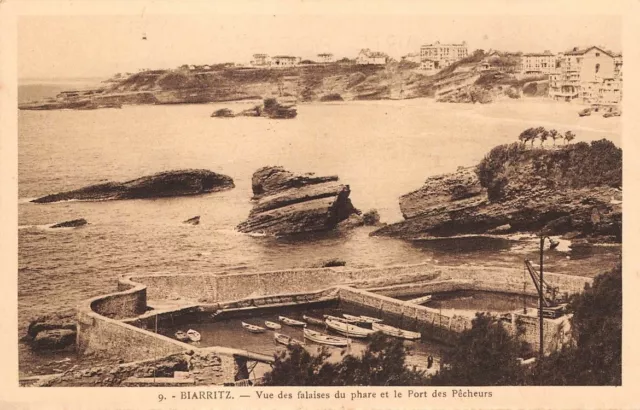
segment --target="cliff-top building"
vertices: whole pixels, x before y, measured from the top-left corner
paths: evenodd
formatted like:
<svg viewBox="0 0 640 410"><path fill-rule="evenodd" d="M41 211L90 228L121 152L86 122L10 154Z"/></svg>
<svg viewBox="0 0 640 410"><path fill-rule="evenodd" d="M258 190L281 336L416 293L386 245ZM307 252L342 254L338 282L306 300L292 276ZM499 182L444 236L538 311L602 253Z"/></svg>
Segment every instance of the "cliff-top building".
<svg viewBox="0 0 640 410"><path fill-rule="evenodd" d="M356 58L356 64L363 65L369 65L367 64L376 65L382 65L386 64L387 59L387 55L381 52L373 51L367 48L368 49L362 49Z"/></svg>
<svg viewBox="0 0 640 410"><path fill-rule="evenodd" d="M421 61L430 60L437 63L439 69L446 67L457 61L462 59L468 56L467 43L463 42L459 44L442 44L438 41L435 43L421 46L420 51L420 55Z"/></svg>
<svg viewBox="0 0 640 410"><path fill-rule="evenodd" d="M299 57L283 55L273 56L271 60L271 67L292 67L296 66L300 64L301 58Z"/></svg>
<svg viewBox="0 0 640 410"><path fill-rule="evenodd" d="M528 53L522 55L522 74L529 75L541 75L550 74L555 71L557 59L556 55L547 50L542 53Z"/></svg>
<svg viewBox="0 0 640 410"><path fill-rule="evenodd" d="M321 53L317 55L318 62L321 63L331 63L335 61L334 56L332 53Z"/></svg>
<svg viewBox="0 0 640 410"><path fill-rule="evenodd" d="M619 103L622 97L622 57L599 47L593 46L583 49L575 48L562 54L558 61L558 68L550 75L549 90L549 95L552 99L569 101L576 100L586 103L599 103L614 104Z"/></svg>

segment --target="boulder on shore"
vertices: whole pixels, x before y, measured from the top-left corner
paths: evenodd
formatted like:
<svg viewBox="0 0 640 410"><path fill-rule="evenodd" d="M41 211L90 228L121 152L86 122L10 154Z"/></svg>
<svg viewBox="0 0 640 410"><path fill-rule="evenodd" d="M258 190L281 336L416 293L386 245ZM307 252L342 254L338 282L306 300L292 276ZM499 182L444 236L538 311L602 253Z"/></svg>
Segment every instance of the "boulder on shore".
<svg viewBox="0 0 640 410"><path fill-rule="evenodd" d="M51 228L62 228L77 227L85 225L88 223L86 219L82 218L78 219L76 219L59 223L52 225Z"/></svg>
<svg viewBox="0 0 640 410"><path fill-rule="evenodd" d="M252 188L256 202L246 221L237 226L238 230L245 233L260 233L274 235L283 235L301 233L326 231L334 229L338 223L346 219L351 215L360 213L352 204L349 198L350 190L348 185L339 184L337 176L329 176L319 177L312 174L295 175L281 167L264 167L255 172L252 179Z"/></svg>
<svg viewBox="0 0 640 410"><path fill-rule="evenodd" d="M74 330L64 329L56 329L52 330L45 330L38 333L33 340L32 344L32 348L38 350L58 350L63 349L74 344L76 339L76 333Z"/></svg>
<svg viewBox="0 0 640 410"><path fill-rule="evenodd" d="M27 330L27 337L34 338L40 332L46 330L63 329L76 330L76 316L75 312L70 311L66 312L39 316L30 321Z"/></svg>
<svg viewBox="0 0 640 410"><path fill-rule="evenodd" d="M539 233L591 238L597 241L621 241L622 219L621 191L621 150L607 140L580 143L553 149L530 149L519 143L494 148L477 167L459 169L454 173L430 177L421 188L400 197L400 207L405 220L377 229L371 234L397 237L412 240L470 234L507 234L516 232Z"/></svg>
<svg viewBox="0 0 640 410"><path fill-rule="evenodd" d="M40 350L52 350L63 349L75 343L76 333L76 316L75 312L69 311L66 312L40 316L31 320L27 329L27 333L22 340L30 344L33 349Z"/></svg>
<svg viewBox="0 0 640 410"><path fill-rule="evenodd" d="M36 203L48 203L69 200L112 200L153 198L194 195L220 191L234 188L234 183L231 177L202 169L181 170L162 172L132 180L124 182L108 182L89 186L75 190L67 191L38 198L32 201Z"/></svg>

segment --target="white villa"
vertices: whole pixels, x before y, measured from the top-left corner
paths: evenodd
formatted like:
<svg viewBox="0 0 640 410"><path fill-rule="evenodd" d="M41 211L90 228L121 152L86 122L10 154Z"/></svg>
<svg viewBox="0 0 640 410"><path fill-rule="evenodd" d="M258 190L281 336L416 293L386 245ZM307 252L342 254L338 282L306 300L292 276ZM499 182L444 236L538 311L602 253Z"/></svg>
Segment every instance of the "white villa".
<svg viewBox="0 0 640 410"><path fill-rule="evenodd" d="M362 49L356 58L356 64L365 65L369 64L376 65L382 65L386 64L387 59L387 55L381 52L372 51L368 49Z"/></svg>

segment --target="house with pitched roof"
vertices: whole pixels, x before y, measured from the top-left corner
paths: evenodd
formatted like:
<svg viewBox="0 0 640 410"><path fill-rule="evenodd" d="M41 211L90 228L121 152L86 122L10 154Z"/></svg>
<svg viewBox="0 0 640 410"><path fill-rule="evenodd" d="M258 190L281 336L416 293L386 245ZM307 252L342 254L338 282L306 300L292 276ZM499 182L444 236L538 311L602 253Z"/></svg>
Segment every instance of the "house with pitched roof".
<svg viewBox="0 0 640 410"><path fill-rule="evenodd" d="M356 64L363 65L371 64L374 65L382 65L386 64L387 60L387 55L381 52L373 51L367 48L368 49L362 49L356 58Z"/></svg>
<svg viewBox="0 0 640 410"><path fill-rule="evenodd" d="M549 83L549 95L552 99L569 101L576 100L586 103L596 103L601 102L603 95L606 94L607 103L617 103L616 99L621 99L621 55L618 59L620 63L616 69L616 55L602 47L593 46L581 49L577 47L565 52L560 56L556 70L550 74ZM603 92L603 87L608 89ZM615 93L618 97L612 97Z"/></svg>

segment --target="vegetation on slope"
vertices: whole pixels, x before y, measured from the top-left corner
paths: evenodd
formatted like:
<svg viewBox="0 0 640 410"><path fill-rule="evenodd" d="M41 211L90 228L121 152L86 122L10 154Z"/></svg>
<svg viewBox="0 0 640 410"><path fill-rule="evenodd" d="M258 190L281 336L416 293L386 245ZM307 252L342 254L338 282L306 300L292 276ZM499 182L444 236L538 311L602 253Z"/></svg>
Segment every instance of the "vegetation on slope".
<svg viewBox="0 0 640 410"><path fill-rule="evenodd" d="M488 190L489 198L494 201L502 199L505 193L504 187L508 184L518 182L539 184L555 189L571 188L575 189L599 186L607 186L618 188L622 187L622 150L606 139L594 141L590 144L583 142L562 146L555 149L533 148L533 142L537 139L541 141L541 145L553 135L554 143L560 134L540 127L523 132L533 135L530 139L522 138L520 142L498 146L492 149L479 164L476 169L481 185ZM532 166L533 175L522 172L524 163ZM569 132L562 138L572 140L574 135ZM527 149L526 142L531 141L532 147Z"/></svg>

